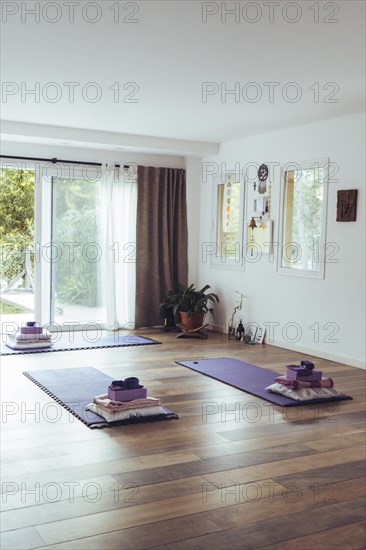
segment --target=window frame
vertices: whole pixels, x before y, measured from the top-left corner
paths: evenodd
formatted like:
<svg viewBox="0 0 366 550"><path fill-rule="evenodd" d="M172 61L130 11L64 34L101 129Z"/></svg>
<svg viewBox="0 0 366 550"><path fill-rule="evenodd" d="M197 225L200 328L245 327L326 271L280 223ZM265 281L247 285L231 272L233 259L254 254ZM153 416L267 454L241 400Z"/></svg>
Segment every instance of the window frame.
<svg viewBox="0 0 366 550"><path fill-rule="evenodd" d="M245 221L246 187L244 179L239 172L231 172L229 171L213 177L212 184L212 200L211 223L211 244L215 244L217 247L216 253L210 255L210 267L214 268L234 270L243 270L245 266L243 250L245 235ZM217 241L218 230L219 208L218 193L219 185L225 185L226 179L229 175L235 177L235 182L240 184L239 190L240 194L239 205L239 219L238 242L239 256L235 258L231 258L220 255L219 245Z"/></svg>
<svg viewBox="0 0 366 550"><path fill-rule="evenodd" d="M276 270L278 274L296 277L303 277L313 279L325 279L326 241L327 218L328 204L329 169L330 163L329 157L318 158L294 162L290 162L282 164L280 178L280 195L278 217L278 237L277 242L278 246L277 255L277 263ZM307 270L283 266L283 251L286 244L284 240L286 207L286 173L290 170L285 168L289 165L292 169L305 170L318 166L323 167L325 171L323 185L323 204L321 230L321 237L319 241L319 257L317 263L320 269L314 270Z"/></svg>

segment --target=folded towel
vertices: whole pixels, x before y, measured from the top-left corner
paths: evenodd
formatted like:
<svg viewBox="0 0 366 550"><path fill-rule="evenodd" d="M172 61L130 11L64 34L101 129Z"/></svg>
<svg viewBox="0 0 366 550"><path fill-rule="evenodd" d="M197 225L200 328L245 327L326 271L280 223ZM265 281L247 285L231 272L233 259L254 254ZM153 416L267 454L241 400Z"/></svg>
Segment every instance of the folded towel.
<svg viewBox="0 0 366 550"><path fill-rule="evenodd" d="M285 376L278 376L275 381L291 389L317 388L331 388L335 385L331 378L322 379L318 381L306 381L294 380L289 378Z"/></svg>
<svg viewBox="0 0 366 550"><path fill-rule="evenodd" d="M126 402L122 402L116 401L109 399L108 394L102 394L104 395L97 396L93 398L93 403L97 405L105 410L112 412L116 412L126 410L134 409L138 408L138 409L155 406L160 406L161 404L160 400L156 398L151 397L141 398Z"/></svg>

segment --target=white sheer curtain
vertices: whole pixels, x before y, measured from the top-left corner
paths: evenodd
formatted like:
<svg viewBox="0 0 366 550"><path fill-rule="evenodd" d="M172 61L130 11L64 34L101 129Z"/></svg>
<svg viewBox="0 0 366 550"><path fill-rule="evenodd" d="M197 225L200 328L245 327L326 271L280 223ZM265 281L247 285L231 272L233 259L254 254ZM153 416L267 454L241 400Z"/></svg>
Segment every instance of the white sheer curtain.
<svg viewBox="0 0 366 550"><path fill-rule="evenodd" d="M102 220L104 231L104 265L105 271L104 275L107 318L107 329L114 330L121 328L134 328L135 318L136 268L136 219L137 197L137 171L132 168L120 168L107 166L103 169L102 182Z"/></svg>

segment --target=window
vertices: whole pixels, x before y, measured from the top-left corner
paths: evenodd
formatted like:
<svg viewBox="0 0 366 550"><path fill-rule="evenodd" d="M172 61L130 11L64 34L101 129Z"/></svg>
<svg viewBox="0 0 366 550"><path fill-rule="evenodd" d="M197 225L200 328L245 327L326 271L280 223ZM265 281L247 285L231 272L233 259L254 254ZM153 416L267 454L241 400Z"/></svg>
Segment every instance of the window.
<svg viewBox="0 0 366 550"><path fill-rule="evenodd" d="M278 262L278 273L317 278L324 278L324 262L327 194L327 183L329 159L320 160L303 162L299 164L292 163L283 167L282 171L280 217L280 232Z"/></svg>
<svg viewBox="0 0 366 550"><path fill-rule="evenodd" d="M214 180L213 195L212 226L212 243L205 243L207 250L210 254L212 266L221 267L242 267L243 263L243 256L242 251L243 247L244 207L244 183L240 181L239 176L234 174L227 174L223 177L219 177Z"/></svg>

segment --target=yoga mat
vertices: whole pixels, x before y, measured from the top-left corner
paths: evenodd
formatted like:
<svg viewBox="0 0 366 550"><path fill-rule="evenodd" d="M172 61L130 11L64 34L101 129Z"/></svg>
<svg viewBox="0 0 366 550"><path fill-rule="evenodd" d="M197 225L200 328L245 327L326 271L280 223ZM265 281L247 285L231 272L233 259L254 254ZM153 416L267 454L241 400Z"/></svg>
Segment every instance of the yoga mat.
<svg viewBox="0 0 366 550"><path fill-rule="evenodd" d="M264 388L274 383L274 378L282 374L277 372L268 370L233 358L224 357L222 358L208 359L193 361L175 361L180 365L187 367L195 371L230 385L251 394L264 399L269 402L286 407L291 406L298 406L316 403L352 399L350 396L335 396L328 399L315 399L307 401L297 401L282 395L268 392Z"/></svg>
<svg viewBox="0 0 366 550"><path fill-rule="evenodd" d="M133 334L123 336L118 334L109 336L100 336L94 341L88 341L93 339L92 338L79 336L74 333L64 333L59 340L54 343L52 347L48 348L15 350L9 347L4 343L1 344L1 351L0 355L12 355L32 353L40 353L62 351L79 350L105 348L133 346L159 344L161 343L150 338L140 336Z"/></svg>
<svg viewBox="0 0 366 550"><path fill-rule="evenodd" d="M91 411L85 410L85 406L92 401L93 397L99 395L107 393L107 388L114 379L98 370L92 367L42 370L26 372L22 373L38 386L58 403L90 428L98 427L113 426L121 424L125 424L145 422L155 420L169 419L178 417L174 412L164 407L166 414L162 415L155 415L147 417L130 418L122 421L108 423L104 418L96 414Z"/></svg>

